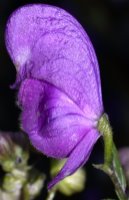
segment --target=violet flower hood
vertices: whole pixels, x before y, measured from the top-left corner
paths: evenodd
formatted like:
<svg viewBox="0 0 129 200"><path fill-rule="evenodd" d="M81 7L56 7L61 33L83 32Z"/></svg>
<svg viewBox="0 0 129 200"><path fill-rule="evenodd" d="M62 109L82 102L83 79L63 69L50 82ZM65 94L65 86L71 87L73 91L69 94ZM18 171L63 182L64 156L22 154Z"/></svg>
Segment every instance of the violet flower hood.
<svg viewBox="0 0 129 200"><path fill-rule="evenodd" d="M101 88L99 70L97 59L92 45L88 36L80 24L68 13L62 9L52 6L41 4L34 4L30 5L27 5L16 10L10 17L7 24L5 38L6 36L6 46L8 51L17 70L17 79L15 85L18 89L18 102L22 110L21 117L21 123L22 127L29 137L34 147L46 155L57 159L68 158L64 166L58 174L50 183L48 187L49 189L58 182L67 176L72 174L88 160L93 147L100 135L97 130L97 123L103 112L103 106L101 94Z"/></svg>

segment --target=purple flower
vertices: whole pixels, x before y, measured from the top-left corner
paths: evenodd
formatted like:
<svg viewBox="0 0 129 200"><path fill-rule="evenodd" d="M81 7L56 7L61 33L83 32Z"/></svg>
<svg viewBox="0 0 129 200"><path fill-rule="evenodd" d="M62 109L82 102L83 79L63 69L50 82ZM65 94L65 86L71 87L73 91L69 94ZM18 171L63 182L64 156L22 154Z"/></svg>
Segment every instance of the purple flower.
<svg viewBox="0 0 129 200"><path fill-rule="evenodd" d="M57 159L68 158L63 168L47 187L50 188L65 177L72 174L88 160L93 147L100 135L97 130L97 123L103 112L103 107L101 93L101 88L98 63L96 57L93 47L88 36L80 24L69 14L65 11L59 8L47 5L38 4L36 5L28 5L18 9L11 16L7 24L6 33L6 45L9 53L16 67L17 73L17 80L15 84L19 89L18 98L18 102L22 109L21 120L22 127L27 133L33 145L40 151L46 155Z"/></svg>

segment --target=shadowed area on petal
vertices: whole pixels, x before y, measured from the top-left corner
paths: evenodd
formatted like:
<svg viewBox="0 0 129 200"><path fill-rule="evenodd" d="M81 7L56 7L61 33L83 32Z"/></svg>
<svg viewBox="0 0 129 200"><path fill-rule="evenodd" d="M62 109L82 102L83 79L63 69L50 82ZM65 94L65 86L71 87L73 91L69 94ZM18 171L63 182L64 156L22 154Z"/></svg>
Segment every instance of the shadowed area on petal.
<svg viewBox="0 0 129 200"><path fill-rule="evenodd" d="M19 9L12 15L8 23L6 31L6 42L7 48L16 66L18 73L21 73L21 71L26 71L26 77L30 77L46 81L54 85L59 88L62 92L66 93L90 118L95 119L100 116L103 110L101 95L100 79L99 75L98 64L93 47L87 35L79 23L69 14L65 11L61 9L52 6L38 5L30 5ZM24 67L27 70L23 70Z"/></svg>
<svg viewBox="0 0 129 200"><path fill-rule="evenodd" d="M66 162L64 166L58 174L48 185L48 189L51 189L53 186L66 177L73 174L77 169L85 164L89 157L91 153L93 147L97 140L100 136L96 129L91 129L83 138L77 145L74 149L69 156L67 161Z"/></svg>
<svg viewBox="0 0 129 200"><path fill-rule="evenodd" d="M23 129L27 132L33 145L39 150L45 154L52 157L59 158L63 158L69 155L69 154L77 143L80 141L89 130L94 123L97 123L90 120L85 117L83 112L64 94L56 88L44 82L32 79L26 79L21 85L18 98L21 105L23 109L21 117Z"/></svg>

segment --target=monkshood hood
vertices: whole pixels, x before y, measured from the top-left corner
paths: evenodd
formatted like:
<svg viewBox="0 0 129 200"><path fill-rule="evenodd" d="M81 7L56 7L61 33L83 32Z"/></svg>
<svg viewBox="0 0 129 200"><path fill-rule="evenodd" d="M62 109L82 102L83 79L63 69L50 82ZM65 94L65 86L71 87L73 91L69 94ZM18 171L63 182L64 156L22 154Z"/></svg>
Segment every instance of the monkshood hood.
<svg viewBox="0 0 129 200"><path fill-rule="evenodd" d="M22 111L21 114L21 126L28 135L33 146L47 156L59 159L66 158L68 159L61 170L57 175L50 183L48 187L49 189L61 180L74 173L77 169L85 164L89 157L93 147L100 135L97 129L97 124L103 112L103 106L101 94L101 89L99 69L94 49L87 34L77 20L64 10L56 7L42 4L34 4L24 6L16 10L10 17L7 23L6 32L6 46L8 51L17 70L17 79L14 85L18 90L18 101Z"/></svg>

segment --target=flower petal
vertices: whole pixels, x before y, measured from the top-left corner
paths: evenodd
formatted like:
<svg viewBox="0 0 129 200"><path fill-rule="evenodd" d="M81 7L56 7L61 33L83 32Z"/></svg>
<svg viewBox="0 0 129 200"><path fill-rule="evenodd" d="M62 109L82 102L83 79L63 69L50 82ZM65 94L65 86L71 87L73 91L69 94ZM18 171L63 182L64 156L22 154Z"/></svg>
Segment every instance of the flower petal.
<svg viewBox="0 0 129 200"><path fill-rule="evenodd" d="M51 189L53 186L66 177L73 174L76 170L85 164L89 157L91 153L93 147L97 140L100 136L100 134L95 129L91 129L77 145L71 153L66 162L64 166L54 179L48 184L48 189Z"/></svg>
<svg viewBox="0 0 129 200"><path fill-rule="evenodd" d="M11 16L7 26L6 33L6 45L9 52L16 66L17 70L20 75L21 79L28 77L34 78L46 81L60 89L63 92L68 95L71 100L76 103L83 112L88 116L93 119L98 118L102 113L103 109L101 93L99 72L98 68L98 64L93 47L87 35L83 29L77 21L69 14L65 11L59 8L51 6L36 4L38 5L28 5L21 8L15 11ZM24 76L22 75L24 70Z"/></svg>
<svg viewBox="0 0 129 200"><path fill-rule="evenodd" d="M97 122L94 122L84 116L82 111L63 93L53 86L38 80L30 79L26 79L22 82L19 93L18 98L23 110L22 113L21 118L23 129L27 132L32 143L36 148L48 156L59 158L63 158L68 156L76 144L80 141L93 125L95 126Z"/></svg>

